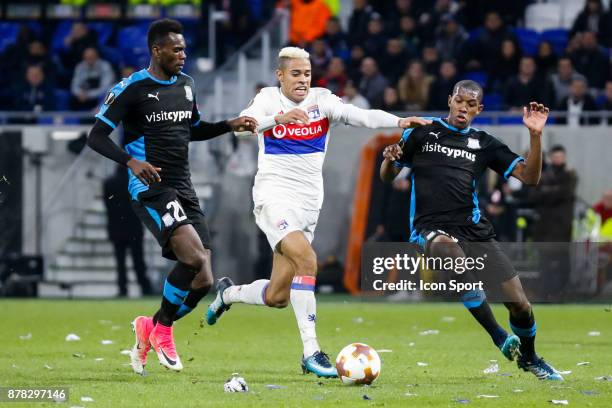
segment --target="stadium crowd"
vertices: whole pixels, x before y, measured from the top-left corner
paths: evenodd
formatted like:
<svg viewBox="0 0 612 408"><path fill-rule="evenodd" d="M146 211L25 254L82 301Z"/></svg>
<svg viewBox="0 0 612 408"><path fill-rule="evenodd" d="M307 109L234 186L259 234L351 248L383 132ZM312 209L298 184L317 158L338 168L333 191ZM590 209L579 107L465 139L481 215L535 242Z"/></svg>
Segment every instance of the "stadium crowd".
<svg viewBox="0 0 612 408"><path fill-rule="evenodd" d="M397 0L354 0L352 12L345 27L333 13L327 0L284 0L276 5L291 9L291 42L307 48L311 52L313 67L313 84L329 88L347 101L362 107L380 108L393 111L438 111L447 109L447 97L453 83L462 78L474 79L485 87L485 105L487 109L515 111L528 102L537 99L554 109L570 113L567 120L574 125L598 124L600 119L581 116L581 112L608 111L612 106L612 79L610 58L612 15L600 0L587 0L570 30L554 30L557 35L534 37L532 32L523 29L525 9L533 1ZM61 21L43 30L31 24L23 24L13 44L6 45L2 51L0 67L5 74L0 77L0 110L42 111L57 110L89 110L95 107L112 81L128 75L144 61L138 51L127 47L118 27L110 23ZM223 39L220 44L231 44L234 49L246 40L270 13L270 2L258 2L259 11L251 2L219 2L220 7L226 7L230 20L219 26ZM203 30L189 31L191 50L202 50ZM227 49L219 53L224 58Z"/></svg>

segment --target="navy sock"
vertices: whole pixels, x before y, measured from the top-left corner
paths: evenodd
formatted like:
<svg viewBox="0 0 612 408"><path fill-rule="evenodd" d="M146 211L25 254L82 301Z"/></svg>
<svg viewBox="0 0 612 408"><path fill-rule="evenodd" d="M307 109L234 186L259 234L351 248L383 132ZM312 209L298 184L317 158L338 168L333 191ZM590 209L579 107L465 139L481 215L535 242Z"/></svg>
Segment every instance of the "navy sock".
<svg viewBox="0 0 612 408"><path fill-rule="evenodd" d="M523 357L524 358L530 361L534 360L536 358L535 347L536 325L534 316L531 310L528 315L516 316L510 315L510 326L513 332L520 338L521 342L520 350Z"/></svg>
<svg viewBox="0 0 612 408"><path fill-rule="evenodd" d="M188 295L190 286L194 276L194 272L189 268L182 264L178 263L168 276L165 282L163 292L163 296L160 308L154 316L154 324L160 323L165 326L172 326L175 316Z"/></svg>
<svg viewBox="0 0 612 408"><path fill-rule="evenodd" d="M487 331L495 345L499 348L502 346L508 335L508 333L498 324L488 303L485 295L483 291L469 291L462 295L461 299L464 305L483 328Z"/></svg>
<svg viewBox="0 0 612 408"><path fill-rule="evenodd" d="M175 321L183 317L195 309L200 300L207 294L210 288L206 287L204 288L196 289L192 289L188 294L185 300L176 313L174 317Z"/></svg>

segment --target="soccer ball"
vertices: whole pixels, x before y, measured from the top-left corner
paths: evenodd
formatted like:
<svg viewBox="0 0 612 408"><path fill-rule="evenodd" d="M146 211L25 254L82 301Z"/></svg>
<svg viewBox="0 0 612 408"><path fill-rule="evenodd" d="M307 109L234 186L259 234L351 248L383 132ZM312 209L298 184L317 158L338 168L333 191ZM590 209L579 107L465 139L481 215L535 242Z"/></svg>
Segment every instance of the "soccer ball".
<svg viewBox="0 0 612 408"><path fill-rule="evenodd" d="M352 343L341 350L336 359L336 366L339 378L345 384L371 384L377 379L380 374L381 368L381 361L379 355L374 349L367 345L362 343Z"/></svg>

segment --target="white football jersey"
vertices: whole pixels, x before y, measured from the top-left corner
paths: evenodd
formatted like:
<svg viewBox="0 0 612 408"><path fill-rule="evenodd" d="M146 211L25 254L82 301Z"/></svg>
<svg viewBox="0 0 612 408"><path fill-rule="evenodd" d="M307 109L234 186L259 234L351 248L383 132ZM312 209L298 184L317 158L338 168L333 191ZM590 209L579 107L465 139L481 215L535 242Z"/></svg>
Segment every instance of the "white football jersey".
<svg viewBox="0 0 612 408"><path fill-rule="evenodd" d="M298 104L285 97L279 87L266 87L259 92L250 104L241 114L253 117L258 120L258 142L259 146L258 167L253 190L253 198L256 206L272 203L286 202L297 208L320 210L323 200L323 187L322 168L332 125L338 123L374 128L385 127L397 127L399 117L379 110L364 110L343 102L340 98L324 88L311 88L306 98ZM276 124L274 116L288 112L296 107L302 109L308 114L310 121L309 125L295 124Z"/></svg>

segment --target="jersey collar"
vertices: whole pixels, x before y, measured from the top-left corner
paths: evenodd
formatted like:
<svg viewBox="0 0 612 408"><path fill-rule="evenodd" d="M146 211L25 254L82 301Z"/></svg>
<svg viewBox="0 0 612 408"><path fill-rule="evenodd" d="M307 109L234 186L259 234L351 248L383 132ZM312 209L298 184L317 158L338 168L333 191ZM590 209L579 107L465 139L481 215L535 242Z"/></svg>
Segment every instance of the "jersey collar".
<svg viewBox="0 0 612 408"><path fill-rule="evenodd" d="M442 118L436 118L435 121L441 124L447 128L455 132L457 132L463 134L467 134L471 131L471 127L467 127L467 128L461 130L453 126L448 123Z"/></svg>
<svg viewBox="0 0 612 408"><path fill-rule="evenodd" d="M176 75L172 76L169 80L162 80L158 79L151 75L149 71L147 69L143 69L141 72L147 77L156 82L160 84L168 85L173 84L177 81L177 77Z"/></svg>

